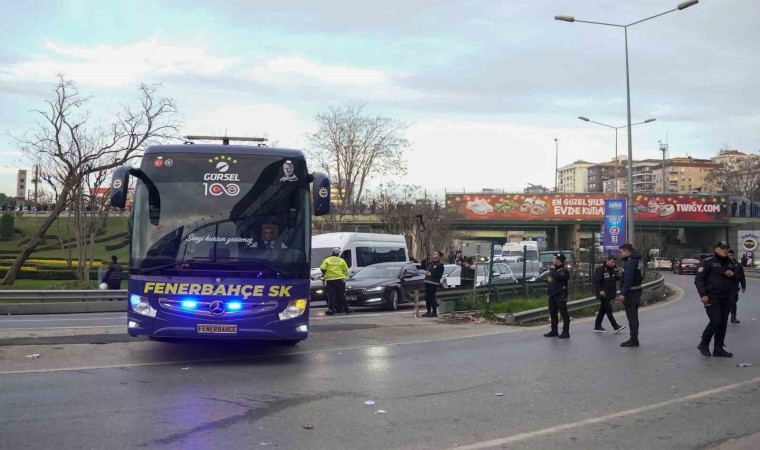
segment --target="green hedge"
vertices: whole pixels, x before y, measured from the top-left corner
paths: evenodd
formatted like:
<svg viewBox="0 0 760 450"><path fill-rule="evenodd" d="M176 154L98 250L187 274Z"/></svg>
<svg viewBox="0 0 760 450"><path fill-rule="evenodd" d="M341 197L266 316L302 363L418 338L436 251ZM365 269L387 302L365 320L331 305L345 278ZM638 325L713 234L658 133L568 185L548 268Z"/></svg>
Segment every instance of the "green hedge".
<svg viewBox="0 0 760 450"><path fill-rule="evenodd" d="M72 271L66 270L39 270L35 271L19 271L19 272L16 278L19 279L54 280L76 280L78 279ZM4 277L8 271L6 270L0 270L0 277ZM96 276L98 271L93 271Z"/></svg>

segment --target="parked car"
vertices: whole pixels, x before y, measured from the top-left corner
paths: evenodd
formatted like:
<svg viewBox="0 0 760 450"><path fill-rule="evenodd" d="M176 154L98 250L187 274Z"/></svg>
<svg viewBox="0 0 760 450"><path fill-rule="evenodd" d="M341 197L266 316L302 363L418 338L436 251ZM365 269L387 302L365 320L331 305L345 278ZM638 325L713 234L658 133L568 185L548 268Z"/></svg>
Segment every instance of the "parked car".
<svg viewBox="0 0 760 450"><path fill-rule="evenodd" d="M346 282L346 296L349 306L378 306L390 310L397 310L400 303L413 302L415 290L424 297L424 272L418 264L406 262L390 262L370 265L359 270Z"/></svg>
<svg viewBox="0 0 760 450"><path fill-rule="evenodd" d="M647 268L657 270L673 270L673 263L670 259L663 257L655 257L647 263Z"/></svg>
<svg viewBox="0 0 760 450"><path fill-rule="evenodd" d="M311 280L310 287L310 302L321 301L327 301L327 297L326 288L324 283L320 278L315 280Z"/></svg>
<svg viewBox="0 0 760 450"><path fill-rule="evenodd" d="M553 256L558 253L562 254L566 257L565 265L569 270L573 270L573 269L576 264L576 260L574 252L571 250L554 250L552 251L544 251L539 254L539 261L541 264L541 271L542 273L550 269L552 264Z"/></svg>
<svg viewBox="0 0 760 450"><path fill-rule="evenodd" d="M697 258L691 257L686 257L676 261L673 265L673 273L679 274L696 273L700 260Z"/></svg>
<svg viewBox="0 0 760 450"><path fill-rule="evenodd" d="M502 263L494 263L494 275L492 280L492 284L504 284L517 283L517 281L509 269L509 267ZM455 288L461 285L461 266L456 266L453 270L443 277L441 283L444 288ZM488 266L488 263L478 264L476 281L478 286L483 286L487 285L488 281L486 277L486 270Z"/></svg>

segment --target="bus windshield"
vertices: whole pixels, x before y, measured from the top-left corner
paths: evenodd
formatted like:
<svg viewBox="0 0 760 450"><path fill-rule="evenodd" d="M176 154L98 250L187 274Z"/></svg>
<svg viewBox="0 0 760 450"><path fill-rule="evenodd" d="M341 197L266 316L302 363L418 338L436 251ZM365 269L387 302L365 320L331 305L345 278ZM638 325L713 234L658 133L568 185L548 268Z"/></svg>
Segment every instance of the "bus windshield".
<svg viewBox="0 0 760 450"><path fill-rule="evenodd" d="M158 225L150 224L148 194L144 183L138 182L135 195L130 268L143 273L173 273L177 271L211 271L222 269L229 276L250 276L252 271L280 272L294 274L308 270L310 201L304 160L290 160L281 156L267 155L233 155L194 153L172 153L163 157L150 155L144 156L142 169L155 186L160 197L160 219Z"/></svg>

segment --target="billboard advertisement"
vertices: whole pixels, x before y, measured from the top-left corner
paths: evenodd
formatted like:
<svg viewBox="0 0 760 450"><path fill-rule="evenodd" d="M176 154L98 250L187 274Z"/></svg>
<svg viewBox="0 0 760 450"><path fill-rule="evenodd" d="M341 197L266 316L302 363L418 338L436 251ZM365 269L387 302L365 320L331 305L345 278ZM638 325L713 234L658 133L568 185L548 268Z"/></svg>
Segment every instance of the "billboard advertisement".
<svg viewBox="0 0 760 450"><path fill-rule="evenodd" d="M472 220L545 221L603 221L605 210L605 200L616 198L611 194L446 194L446 202L447 210L460 218ZM639 221L672 221L703 222L728 221L727 197L706 195L663 195L637 194L633 200L635 219Z"/></svg>
<svg viewBox="0 0 760 450"><path fill-rule="evenodd" d="M625 243L626 235L626 199L605 199L605 210L603 226L603 239L604 251L612 253L618 251L618 247Z"/></svg>

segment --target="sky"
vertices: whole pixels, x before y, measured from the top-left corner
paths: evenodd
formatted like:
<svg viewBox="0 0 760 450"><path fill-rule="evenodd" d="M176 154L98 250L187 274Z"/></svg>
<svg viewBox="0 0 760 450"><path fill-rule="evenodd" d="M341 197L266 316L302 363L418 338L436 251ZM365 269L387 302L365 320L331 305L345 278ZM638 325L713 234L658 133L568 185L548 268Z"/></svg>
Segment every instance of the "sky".
<svg viewBox="0 0 760 450"><path fill-rule="evenodd" d="M627 24L676 8L678 1L553 0L467 1L433 0L366 2L292 0L270 1L114 1L69 0L28 2L0 1L0 192L14 194L16 169L30 167L12 139L37 126L36 113L52 95L57 72L76 83L82 93L91 97L86 109L98 120L109 121L123 104L135 104L138 83L161 83L160 95L175 98L182 118L181 134L264 136L284 147L308 149L307 134L316 130L315 116L333 107L362 100L367 114L399 119L408 125L407 175L384 174L372 182L392 181L418 185L434 193L491 188L520 192L530 183L553 187L556 151L560 166L579 160L600 162L615 158L615 130L576 119L579 115L614 126L626 125L625 45L623 28L556 21L554 15L571 15L580 20ZM658 141L669 143L670 156L710 157L726 147L750 153L759 152L760 44L760 4L751 0L701 0L697 5L628 27L632 122L653 118L657 121L632 128L634 159L661 158ZM620 129L618 152L627 153L626 129Z"/></svg>

